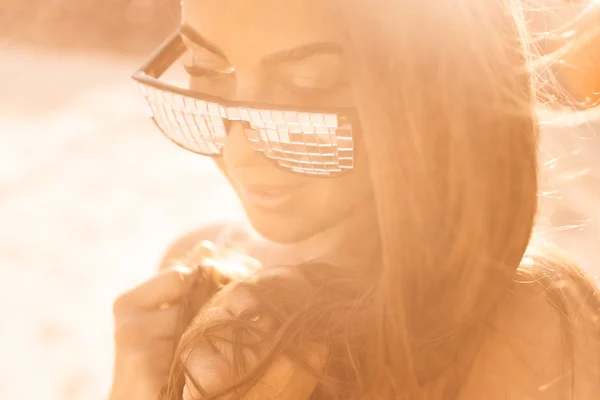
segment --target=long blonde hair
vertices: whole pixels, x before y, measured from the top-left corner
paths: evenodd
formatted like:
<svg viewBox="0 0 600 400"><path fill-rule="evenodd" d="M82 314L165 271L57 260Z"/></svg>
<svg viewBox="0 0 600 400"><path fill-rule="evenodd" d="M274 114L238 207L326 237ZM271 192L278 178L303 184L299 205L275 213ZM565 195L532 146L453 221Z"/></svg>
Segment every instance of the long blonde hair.
<svg viewBox="0 0 600 400"><path fill-rule="evenodd" d="M600 310L600 301L582 274L562 261L537 252L531 258L533 266L522 261L532 238L538 203L538 128L535 84L544 76L536 66L519 0L431 0L409 1L387 0L342 0L330 2L345 40L346 57L352 68L354 90L369 161L381 244L381 267L358 276L331 266L297 266L302 280L261 279L243 283L259 299L260 311L276 320L275 332L256 331L272 346L265 359L248 372L240 361L240 379L228 389L240 396L257 382L275 356L284 352L305 368L309 367L300 350L303 343L322 343L331 349L325 371L312 371L321 381L314 398L426 398L424 388L437 382L446 382L440 398L454 398L459 389L461 370L449 375L448 369L515 279L535 279L564 316L576 304L589 311L585 324L596 352L600 335L592 314ZM207 321L193 334L209 338L227 327L237 327L236 345L246 346L240 332L253 329L247 320ZM585 303L569 292L552 290L543 277L553 276L548 271L563 270L562 279L575 290L593 294ZM216 398L228 390L206 397ZM567 315L565 325L573 324Z"/></svg>

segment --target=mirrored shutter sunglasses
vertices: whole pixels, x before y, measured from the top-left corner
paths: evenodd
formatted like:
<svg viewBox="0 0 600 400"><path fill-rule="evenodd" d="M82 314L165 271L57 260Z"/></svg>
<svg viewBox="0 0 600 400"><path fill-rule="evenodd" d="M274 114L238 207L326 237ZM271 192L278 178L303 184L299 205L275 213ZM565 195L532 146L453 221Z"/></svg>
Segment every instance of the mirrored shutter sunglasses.
<svg viewBox="0 0 600 400"><path fill-rule="evenodd" d="M148 62L133 74L132 78L148 109L152 119L166 137L184 149L206 156L217 157L222 155L229 122L238 121L243 123L246 135L253 148L285 169L298 173L315 176L336 177L354 168L354 138L358 125L355 111L349 108L311 109L303 107L287 108L277 105L231 101L169 84L158 79L187 51L179 33L175 34L160 46Z"/></svg>

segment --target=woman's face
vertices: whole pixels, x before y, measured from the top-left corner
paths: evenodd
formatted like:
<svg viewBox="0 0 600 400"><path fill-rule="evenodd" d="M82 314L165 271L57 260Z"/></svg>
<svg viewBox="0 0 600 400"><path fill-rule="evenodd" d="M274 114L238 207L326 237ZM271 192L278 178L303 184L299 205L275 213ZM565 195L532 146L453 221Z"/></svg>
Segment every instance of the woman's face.
<svg viewBox="0 0 600 400"><path fill-rule="evenodd" d="M190 87L197 91L240 101L275 103L287 106L353 106L353 96L334 15L326 8L323 0L184 0L182 4L184 32L193 31L183 36L190 53L185 62L190 76ZM359 137L355 137L355 168L338 178L318 178L299 175L283 170L251 147L241 123L232 121L222 157L216 161L238 194L250 220L257 231L271 240L278 242L296 242L307 238L350 217L356 208L370 198L369 174L365 155Z"/></svg>

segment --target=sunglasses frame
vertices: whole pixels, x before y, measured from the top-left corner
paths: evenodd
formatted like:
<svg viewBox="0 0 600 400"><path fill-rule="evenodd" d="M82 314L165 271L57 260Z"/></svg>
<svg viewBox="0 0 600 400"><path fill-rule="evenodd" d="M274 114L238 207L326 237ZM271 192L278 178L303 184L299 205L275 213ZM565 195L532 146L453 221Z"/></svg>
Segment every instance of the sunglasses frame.
<svg viewBox="0 0 600 400"><path fill-rule="evenodd" d="M350 107L332 107L284 106L280 104L240 101L235 101L217 96L206 94L172 85L158 80L187 50L179 32L176 32L160 45L153 53L148 61L132 74L131 78L137 83L159 90L191 98L199 101L216 103L224 107L234 107L246 108L254 110L327 114L334 114L339 118L345 119L351 123L353 142L356 135L360 130L359 120L355 109ZM352 152L353 167L345 168L340 171L335 171L328 175L317 174L295 171L290 168L278 165L278 167L290 172L313 177L334 178L354 169L356 158L356 149L353 143ZM169 140L184 149L210 158L219 158L223 154L206 154L198 153L178 143L165 134ZM165 133L153 116L153 121L160 131Z"/></svg>

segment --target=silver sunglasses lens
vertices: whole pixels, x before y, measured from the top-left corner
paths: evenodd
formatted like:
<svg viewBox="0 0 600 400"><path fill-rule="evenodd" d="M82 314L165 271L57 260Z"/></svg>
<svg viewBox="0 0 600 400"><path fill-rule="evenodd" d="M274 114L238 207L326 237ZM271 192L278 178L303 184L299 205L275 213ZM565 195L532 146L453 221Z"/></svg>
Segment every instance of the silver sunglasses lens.
<svg viewBox="0 0 600 400"><path fill-rule="evenodd" d="M216 103L197 99L181 95L136 82L138 91L142 96L151 116L161 131L171 140L180 146L196 153L211 156L221 155L227 134L225 121L242 121L247 123L246 134L254 149L261 152L267 157L275 161L281 166L302 174L329 176L337 175L354 167L352 127L348 120L335 114L311 113L288 111L249 109L240 107L226 107Z"/></svg>

